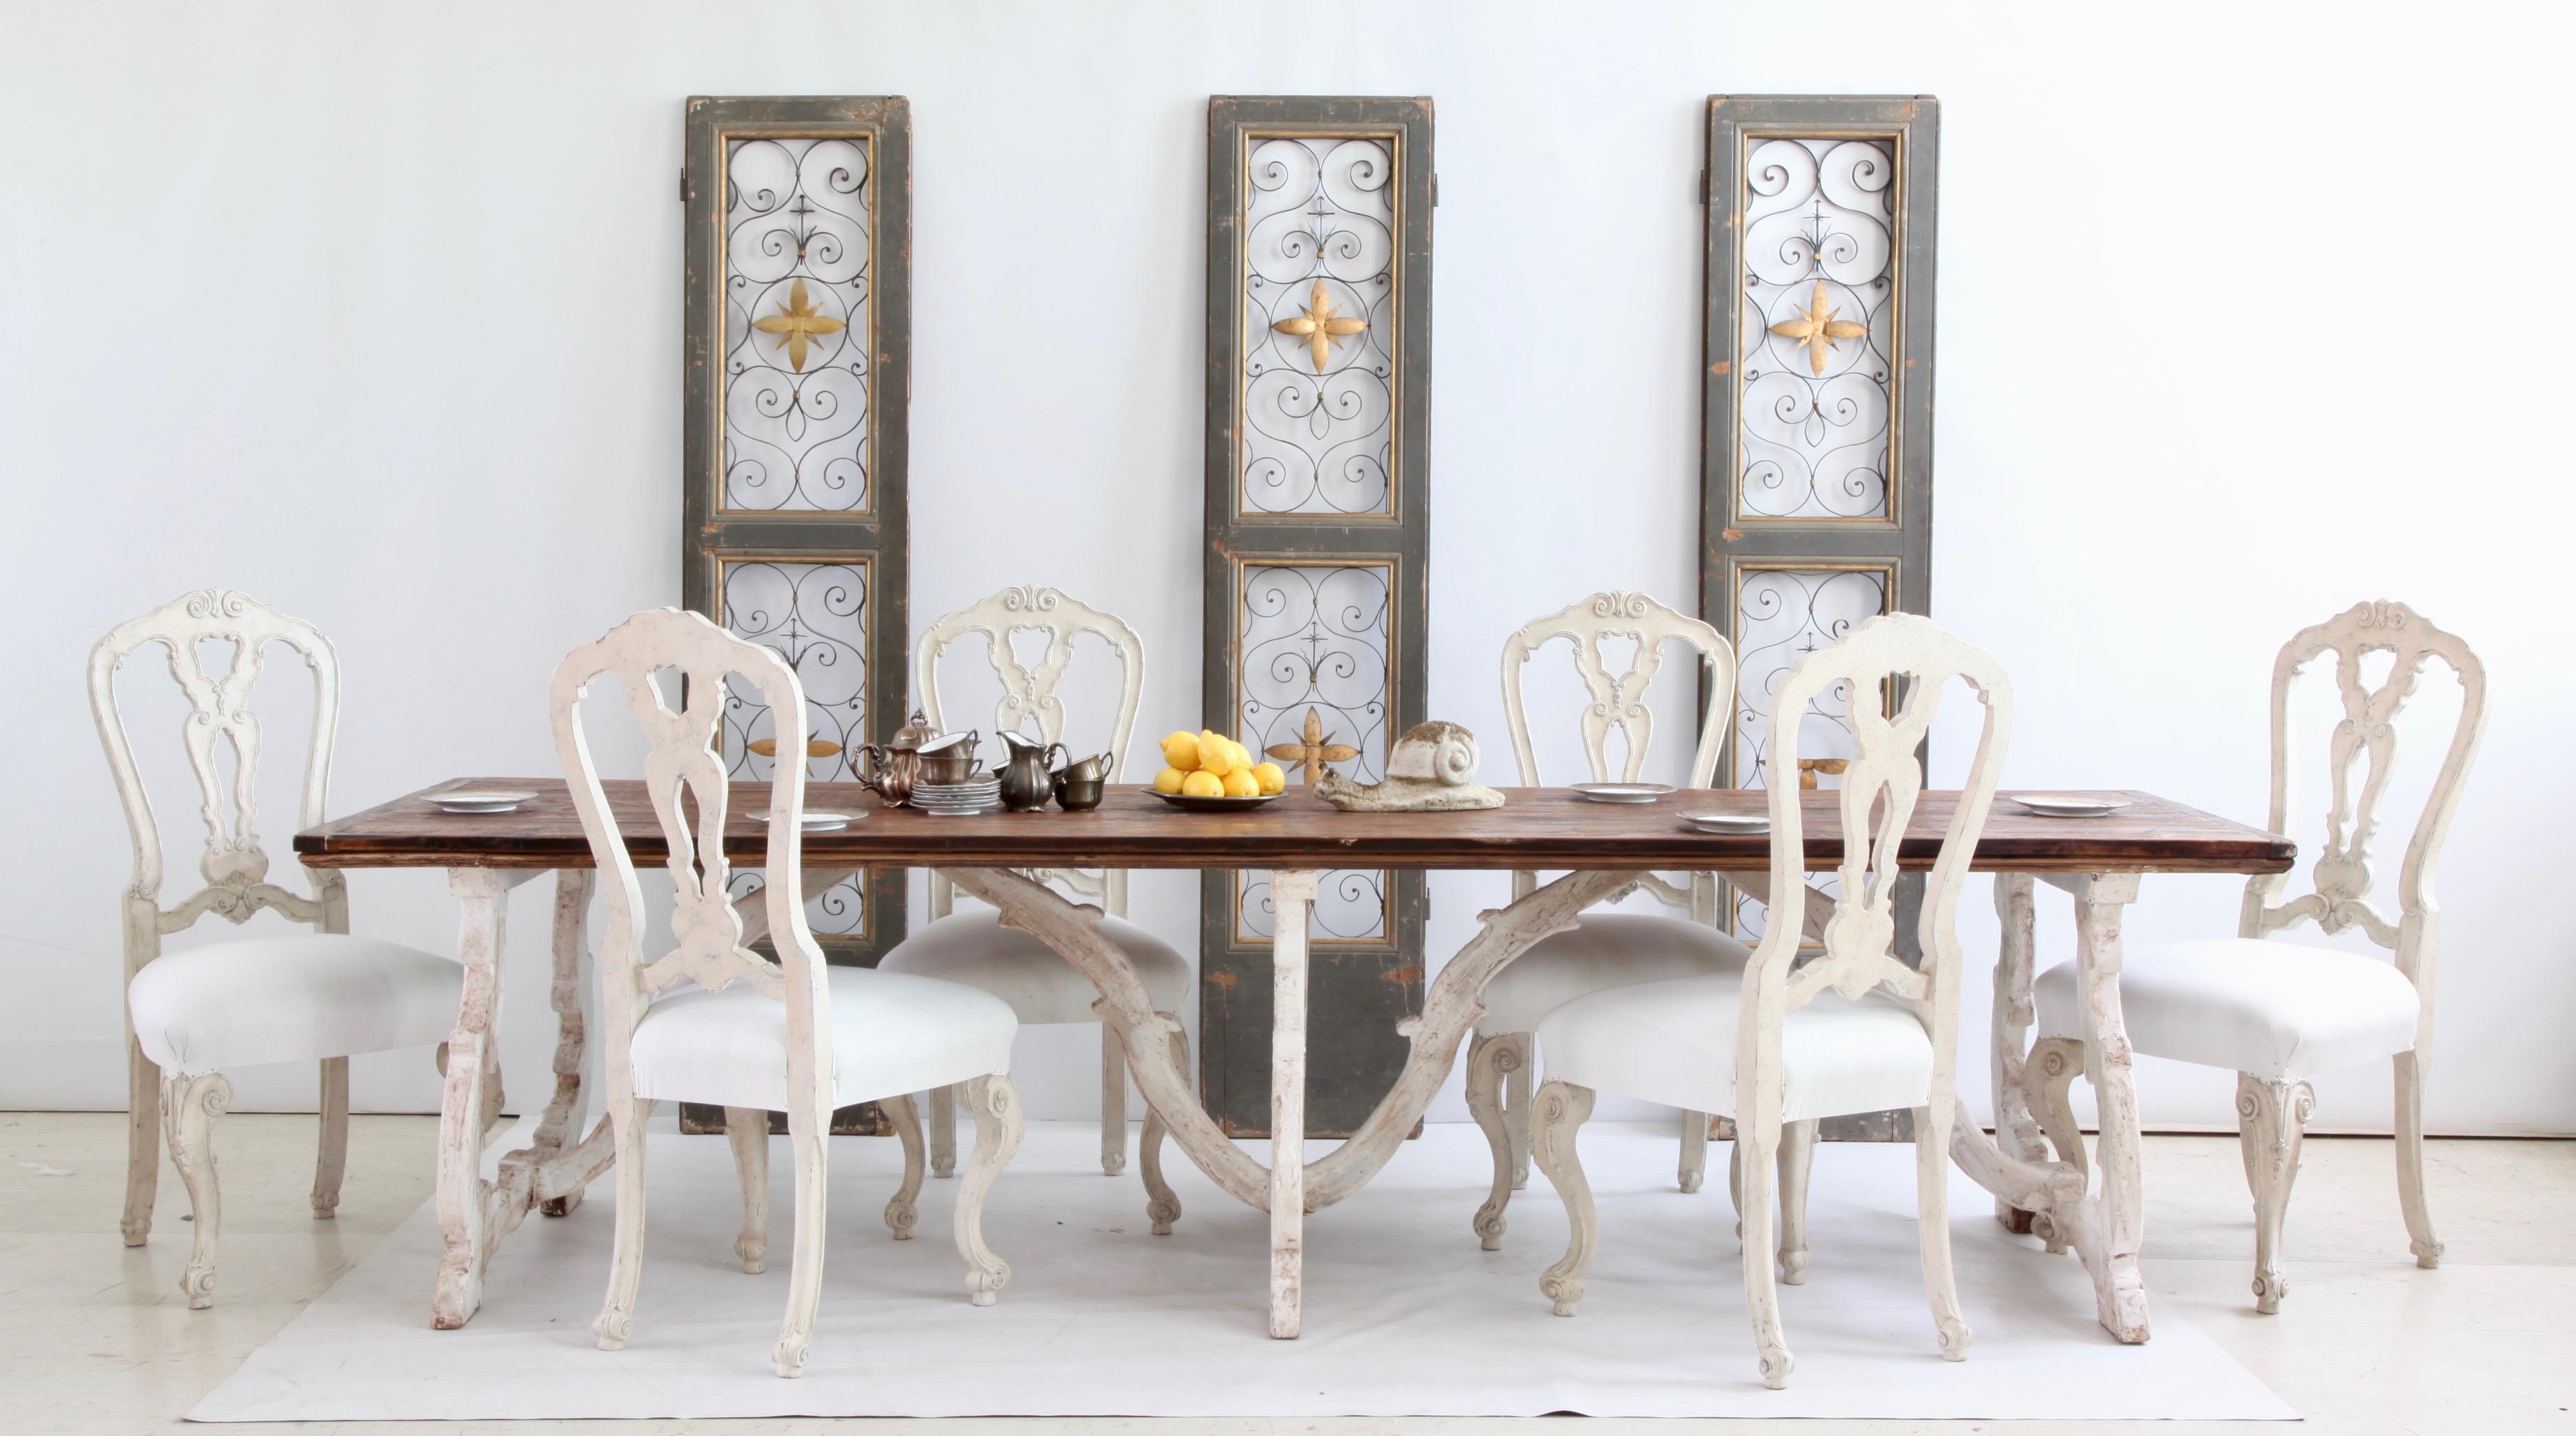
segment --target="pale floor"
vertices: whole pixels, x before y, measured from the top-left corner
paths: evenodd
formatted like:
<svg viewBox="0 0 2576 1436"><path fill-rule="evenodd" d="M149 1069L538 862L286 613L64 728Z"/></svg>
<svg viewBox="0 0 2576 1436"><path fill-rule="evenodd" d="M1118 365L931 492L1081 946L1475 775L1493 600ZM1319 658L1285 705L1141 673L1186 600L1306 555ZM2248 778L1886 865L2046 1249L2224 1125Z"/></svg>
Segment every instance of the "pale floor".
<svg viewBox="0 0 2576 1436"><path fill-rule="evenodd" d="M2250 1299L2251 1219L2234 1138L2150 1138L2147 1277L2160 1302L2197 1324L2305 1415L2311 1434L2576 1432L2576 1142L2442 1141L2431 1145L2430 1201L2448 1254L2439 1272L2418 1271L2408 1259L2386 1140L2311 1139L2291 1214L2289 1299L2281 1317L2255 1316ZM187 1432L282 1436L459 1433L496 1436L758 1436L871 1423L806 1420L500 1423L333 1423L187 1427L176 1419L429 1196L433 1118L357 1117L340 1217L318 1224L309 1214L312 1119L248 1114L225 1117L218 1133L227 1204L218 1306L190 1312L175 1287L187 1244L185 1193L165 1164L153 1243L131 1250L119 1242L124 1120L117 1114L0 1114L0 1430L16 1435ZM1505 1426L1504 1421L1411 1419L1146 1421L1129 1419L903 1421L899 1430L924 1436L1161 1432L1245 1436L1459 1436ZM2131 1423L1737 1422L1810 1436L1923 1431L2110 1435ZM1699 1422L1595 1421L1584 1431L1674 1434ZM2180 1423L2137 1423L2134 1430L2183 1434Z"/></svg>

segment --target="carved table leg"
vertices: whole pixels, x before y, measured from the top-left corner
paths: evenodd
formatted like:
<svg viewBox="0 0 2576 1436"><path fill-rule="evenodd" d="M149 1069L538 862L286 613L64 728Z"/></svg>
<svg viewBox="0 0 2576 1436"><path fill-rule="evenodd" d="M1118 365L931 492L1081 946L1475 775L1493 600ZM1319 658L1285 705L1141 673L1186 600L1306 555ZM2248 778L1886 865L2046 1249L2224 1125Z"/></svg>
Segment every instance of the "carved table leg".
<svg viewBox="0 0 2576 1436"><path fill-rule="evenodd" d="M2121 927L2124 907L2137 899L2137 874L2093 875L2077 885L2078 984L2086 1025L2086 1077L2096 1096L2098 1132L2095 1157L2102 1174L2099 1189L2088 1201L2097 1209L2076 1244L2095 1283L2099 1321L2118 1339L2133 1344L2148 1339L2147 1303L2138 1258L2143 1236L2142 1150L2130 1044L2126 1034L2118 983L2123 956Z"/></svg>
<svg viewBox="0 0 2576 1436"><path fill-rule="evenodd" d="M432 1300L432 1324L441 1330L461 1327L479 1308L485 1264L499 1228L481 1171L491 1079L496 1066L492 1049L500 999L498 965L504 943L507 891L520 877L495 869L451 868L450 888L462 907L458 952L464 971L458 1022L446 1045L445 1080L438 1145L435 1205L443 1248Z"/></svg>
<svg viewBox="0 0 2576 1436"><path fill-rule="evenodd" d="M1147 1210L1151 1234L1159 1236L1170 1235L1183 1207L1165 1178L1160 1160L1167 1128L1159 1112L1149 1105L1139 1146L1140 1177L1149 1197ZM1190 1053L1186 1031L1175 1013L1158 1014L1167 1024L1169 1049L1174 1066L1181 1072L1190 1071Z"/></svg>
<svg viewBox="0 0 2576 1436"><path fill-rule="evenodd" d="M2012 1157L2033 1163L2046 1159L2029 1107L2023 1080L2035 1012L2032 994L2035 960L2034 880L2028 873L1997 873L1994 880L1994 900L2001 933L1993 996L1992 1085L1998 1144ZM1995 1216L2009 1231L2031 1232L2034 1214L1998 1198Z"/></svg>
<svg viewBox="0 0 2576 1436"><path fill-rule="evenodd" d="M1493 1166L1492 1192L1471 1220L1484 1250L1499 1250L1507 1225L1504 1213L1513 1190L1519 1145L1502 1101L1507 1073L1521 1070L1516 1056L1517 1034L1471 1035L1465 1084L1465 1100L1470 1115L1488 1140Z"/></svg>
<svg viewBox="0 0 2576 1436"><path fill-rule="evenodd" d="M553 1057L554 1091L534 1134L533 1149L542 1163L559 1156L580 1131L587 1104L583 1084L586 1026L584 963L586 956L586 922L596 875L589 869L558 870L553 918L550 1005L557 1021L558 1043ZM576 1185L562 1195L541 1201L539 1211L550 1217L567 1216L582 1200L584 1188Z"/></svg>
<svg viewBox="0 0 2576 1436"><path fill-rule="evenodd" d="M1269 1175L1269 1209L1271 1234L1270 1335L1281 1340L1299 1336L1302 1318L1302 1224L1305 1208L1303 1148L1307 1049L1308 915L1318 876L1313 870L1282 870L1272 873L1271 893L1276 917L1272 950L1274 977L1272 1051L1272 1156Z"/></svg>

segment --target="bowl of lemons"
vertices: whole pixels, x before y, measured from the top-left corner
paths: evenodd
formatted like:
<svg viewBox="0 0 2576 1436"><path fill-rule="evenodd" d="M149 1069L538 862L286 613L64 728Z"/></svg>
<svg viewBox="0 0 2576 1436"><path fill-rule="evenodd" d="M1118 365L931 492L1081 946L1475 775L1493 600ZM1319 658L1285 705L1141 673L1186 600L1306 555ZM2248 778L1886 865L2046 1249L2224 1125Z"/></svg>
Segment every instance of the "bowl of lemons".
<svg viewBox="0 0 2576 1436"><path fill-rule="evenodd" d="M1165 765L1155 777L1148 791L1164 802L1183 809L1220 810L1257 807L1283 794L1286 783L1284 770L1276 763L1259 760L1241 743L1208 729L1195 733L1176 730L1161 742Z"/></svg>

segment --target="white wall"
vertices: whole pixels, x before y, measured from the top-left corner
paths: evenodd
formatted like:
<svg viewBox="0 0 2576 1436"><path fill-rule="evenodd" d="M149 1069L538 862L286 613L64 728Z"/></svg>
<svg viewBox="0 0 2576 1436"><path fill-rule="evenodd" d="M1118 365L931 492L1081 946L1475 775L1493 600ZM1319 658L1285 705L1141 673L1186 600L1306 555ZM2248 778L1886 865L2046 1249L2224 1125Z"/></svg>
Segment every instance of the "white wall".
<svg viewBox="0 0 2576 1436"><path fill-rule="evenodd" d="M121 1104L115 911L127 848L79 689L86 647L113 623L197 585L234 585L320 623L340 644L349 684L335 803L346 811L454 772L546 773L543 680L567 646L677 592L681 99L691 93L904 93L916 118L913 612L926 617L1019 581L1052 582L1135 621L1153 650L1146 727L1197 726L1204 101L1210 93L1428 93L1439 105L1431 708L1487 735L1490 769L1506 767L1493 657L1516 622L1603 586L1693 595L1702 101L1710 92L1936 93L1943 101L1935 614L2004 658L2021 689L2010 783L2143 786L2244 819L2262 816L2262 689L2270 653L2291 630L2369 596L2400 596L2480 647L2496 710L2443 873L2445 955L2430 1117L2440 1130L2576 1132L2576 918L2554 901L2568 870L2565 603L2568 211L2549 64L2567 42L2537 11L2421 6L2382 18L2228 7L1305 5L4 6L0 28L0 471L8 528L0 924L0 1107ZM453 912L436 875L360 875L352 884L360 929L434 947L452 941ZM520 1093L543 1073L542 888L523 889L505 1025ZM2235 882L2171 877L2148 882L2132 939L2232 931ZM2228 1121L2225 1076L2148 1063L2141 1076L2150 1123ZM1041 1115L1084 1110L1088 1039L1033 1036L1023 1073ZM358 1063L362 1106L434 1106L427 1062L412 1054ZM1483 874L1436 881L1433 948L1449 952L1506 884ZM2386 1078L2369 1071L2320 1082L2321 1126L2385 1123ZM1191 946L1194 886L1150 874L1135 885L1138 916ZM309 1102L308 1074L251 1072L242 1106ZM1981 958L1993 928L1978 878L1965 926ZM2049 957L2068 952L2062 899L2042 897Z"/></svg>

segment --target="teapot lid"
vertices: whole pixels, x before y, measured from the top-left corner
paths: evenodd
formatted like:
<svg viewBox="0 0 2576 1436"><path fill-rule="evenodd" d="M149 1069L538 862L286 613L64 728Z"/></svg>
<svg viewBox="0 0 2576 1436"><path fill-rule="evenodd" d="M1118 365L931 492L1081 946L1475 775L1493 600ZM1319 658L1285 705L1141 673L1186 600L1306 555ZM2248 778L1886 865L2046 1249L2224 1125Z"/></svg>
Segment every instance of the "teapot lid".
<svg viewBox="0 0 2576 1436"><path fill-rule="evenodd" d="M925 742L935 735L923 711L917 707L911 714L908 722L888 740L888 747L900 750L918 749Z"/></svg>

